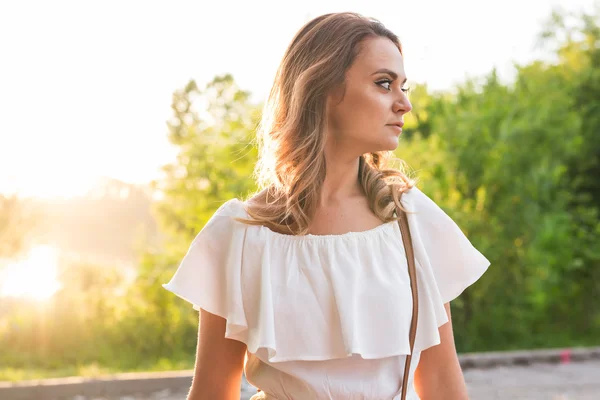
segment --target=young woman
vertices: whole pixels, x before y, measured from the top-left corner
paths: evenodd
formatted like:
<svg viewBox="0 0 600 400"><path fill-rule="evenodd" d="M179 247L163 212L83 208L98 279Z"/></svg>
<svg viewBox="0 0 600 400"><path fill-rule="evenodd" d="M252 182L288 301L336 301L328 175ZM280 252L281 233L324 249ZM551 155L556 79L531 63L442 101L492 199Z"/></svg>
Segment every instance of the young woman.
<svg viewBox="0 0 600 400"><path fill-rule="evenodd" d="M260 156L256 171L262 190L247 200L230 199L219 208L191 244L188 252L166 288L192 303L201 312L194 381L188 399L239 399L242 370L250 383L261 390L253 399L400 399L406 356L411 353L409 338L413 304L407 258L395 212L397 205L407 213L414 254L418 292L418 320L406 391L406 399L467 400L467 392L454 344L449 302L480 277L490 264L471 244L456 224L401 171L385 167L391 151L397 148L405 114L412 109L406 93L402 49L399 39L379 22L350 12L320 16L307 23L294 37L280 64L258 133Z"/></svg>

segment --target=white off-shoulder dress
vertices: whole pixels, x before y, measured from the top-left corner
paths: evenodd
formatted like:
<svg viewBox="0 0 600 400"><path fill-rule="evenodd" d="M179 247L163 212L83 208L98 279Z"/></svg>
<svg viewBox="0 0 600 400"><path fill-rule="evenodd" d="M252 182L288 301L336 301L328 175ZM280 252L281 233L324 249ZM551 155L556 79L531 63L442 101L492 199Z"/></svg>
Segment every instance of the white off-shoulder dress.
<svg viewBox="0 0 600 400"><path fill-rule="evenodd" d="M164 287L195 306L227 319L225 337L244 342L247 346L245 373L247 380L262 391L261 399L348 399L391 400L400 398L405 356L410 353L409 330L411 321L412 301L407 262L398 224L390 221L367 231L330 235L314 235L294 236L277 233L263 226L252 226L236 221L231 217L247 217L243 202L232 198L219 208L195 238L173 277ZM451 218L416 186L402 196L402 205L409 211L408 220L415 252L419 300L419 315L406 399L419 400L413 386L413 376L422 351L441 342L438 328L449 321L443 305L452 300L483 275L490 263L470 242Z"/></svg>

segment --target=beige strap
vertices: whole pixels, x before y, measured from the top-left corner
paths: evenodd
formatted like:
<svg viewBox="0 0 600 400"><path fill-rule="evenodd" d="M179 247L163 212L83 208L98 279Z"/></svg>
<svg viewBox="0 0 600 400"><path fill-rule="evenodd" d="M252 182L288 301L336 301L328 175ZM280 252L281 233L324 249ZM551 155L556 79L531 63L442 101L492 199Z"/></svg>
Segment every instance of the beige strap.
<svg viewBox="0 0 600 400"><path fill-rule="evenodd" d="M415 340L418 318L418 295L415 262L414 252L406 213L398 207L396 207L396 213L399 218L398 222L400 229L407 259L409 275L410 279L413 304L412 317L409 335L410 349L411 354L407 355L404 369L404 373L402 385L401 400L406 400L407 386Z"/></svg>

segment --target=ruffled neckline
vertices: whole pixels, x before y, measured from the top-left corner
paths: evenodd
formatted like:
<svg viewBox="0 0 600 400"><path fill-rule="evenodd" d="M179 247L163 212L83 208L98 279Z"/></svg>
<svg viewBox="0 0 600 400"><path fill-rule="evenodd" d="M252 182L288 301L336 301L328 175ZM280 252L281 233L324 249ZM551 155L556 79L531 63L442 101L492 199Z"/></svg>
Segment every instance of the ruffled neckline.
<svg viewBox="0 0 600 400"><path fill-rule="evenodd" d="M394 232L394 227L398 223L395 221L388 221L390 222L385 222L373 228L361 231L351 231L339 234L317 234L295 235L286 234L274 231L264 226L257 226L258 229L264 233L283 240L298 241L330 241L356 239L366 239L384 233L390 233ZM240 209L240 213L244 213L244 218L249 217L245 209L245 202L238 198L235 198L231 200L235 202Z"/></svg>

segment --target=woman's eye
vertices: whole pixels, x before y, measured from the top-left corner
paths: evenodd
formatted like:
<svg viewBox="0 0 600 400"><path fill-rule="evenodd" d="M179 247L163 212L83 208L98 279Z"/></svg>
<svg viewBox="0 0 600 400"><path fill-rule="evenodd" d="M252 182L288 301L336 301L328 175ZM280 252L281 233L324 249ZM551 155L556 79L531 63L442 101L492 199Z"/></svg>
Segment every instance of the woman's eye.
<svg viewBox="0 0 600 400"><path fill-rule="evenodd" d="M385 89L389 91L391 91L391 85L393 81L388 79L384 79L384 80L377 81L376 84L377 84ZM401 91L407 94L410 92L411 88L409 87L404 87L406 88L401 88Z"/></svg>
<svg viewBox="0 0 600 400"><path fill-rule="evenodd" d="M377 84L385 89L389 91L391 90L391 85L392 81L388 79L383 79L385 80L377 81L376 84ZM383 85L388 85L387 87Z"/></svg>

